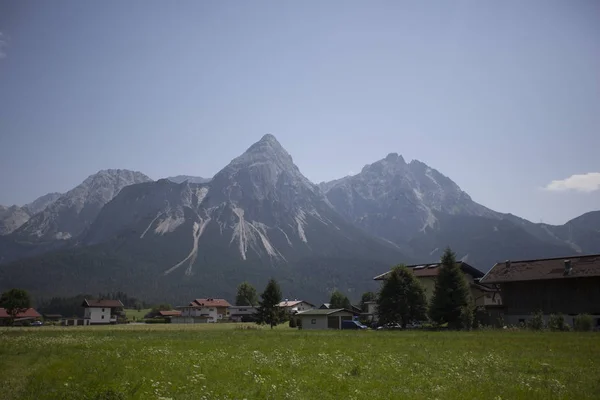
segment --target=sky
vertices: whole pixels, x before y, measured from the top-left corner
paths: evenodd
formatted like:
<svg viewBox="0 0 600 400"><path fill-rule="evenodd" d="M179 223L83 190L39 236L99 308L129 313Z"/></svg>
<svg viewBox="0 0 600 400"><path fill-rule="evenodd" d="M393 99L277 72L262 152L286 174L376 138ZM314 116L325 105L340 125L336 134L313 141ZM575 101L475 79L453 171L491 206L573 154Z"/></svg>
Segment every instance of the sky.
<svg viewBox="0 0 600 400"><path fill-rule="evenodd" d="M303 173L315 183L361 172L362 167L396 151L407 160L419 159L449 177L478 202L497 211L512 213L536 222L559 224L600 206L600 4L595 0L464 1L248 1L163 1L40 2L24 1L0 2L0 205L24 204L47 192L66 192L100 169L115 168L137 169L154 179L181 174L210 177L268 132L276 136Z"/></svg>

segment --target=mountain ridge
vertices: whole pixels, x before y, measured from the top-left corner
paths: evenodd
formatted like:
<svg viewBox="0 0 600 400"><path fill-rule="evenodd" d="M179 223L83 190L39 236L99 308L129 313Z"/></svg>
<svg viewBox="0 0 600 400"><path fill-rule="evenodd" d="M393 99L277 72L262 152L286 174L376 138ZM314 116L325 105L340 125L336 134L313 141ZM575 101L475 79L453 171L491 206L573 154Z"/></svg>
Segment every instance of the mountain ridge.
<svg viewBox="0 0 600 400"><path fill-rule="evenodd" d="M238 283L246 279L260 287L270 276L280 279L284 288L294 292L294 297L308 297L326 300L330 291L338 288L351 293L375 289L372 277L394 264L436 261L444 247L449 245L464 259L484 271L503 259L567 256L575 253L600 252L600 212L587 213L561 226L536 224L513 215L499 213L477 203L447 176L417 160L408 163L396 152L363 167L360 173L316 185L306 178L274 136L267 134L220 170L212 179L198 183L183 179L178 183L169 178L153 181L142 174L132 180L129 170L122 179L103 178L93 185L93 174L81 184L87 187L65 202L63 196L39 214L43 218L66 202L81 211L88 200L95 204L96 215L77 221L76 229L57 237L56 232L66 232L50 218L48 231L39 237L15 234L0 237L0 287L26 287L38 295L73 294L81 290L90 292L122 290L142 298L176 302L201 292L214 296L233 296ZM114 174L122 170L105 170L99 175Z"/></svg>

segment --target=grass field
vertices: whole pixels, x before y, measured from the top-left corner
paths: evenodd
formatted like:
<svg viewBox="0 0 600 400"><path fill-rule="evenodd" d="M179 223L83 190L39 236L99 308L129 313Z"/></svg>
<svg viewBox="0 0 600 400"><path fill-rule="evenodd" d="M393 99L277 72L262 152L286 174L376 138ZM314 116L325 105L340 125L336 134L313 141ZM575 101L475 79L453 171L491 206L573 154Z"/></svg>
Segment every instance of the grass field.
<svg viewBox="0 0 600 400"><path fill-rule="evenodd" d="M149 308L147 309L142 309L139 311L135 309L125 309L125 313L128 320L131 321L139 321L143 320L145 315L149 313L152 310Z"/></svg>
<svg viewBox="0 0 600 400"><path fill-rule="evenodd" d="M0 329L0 398L5 399L281 399L559 399L600 399L600 335L592 333L563 333L514 331L451 332L301 331L280 327L274 330L236 329L234 324L213 324L209 325L145 325L102 327L53 327Z"/></svg>

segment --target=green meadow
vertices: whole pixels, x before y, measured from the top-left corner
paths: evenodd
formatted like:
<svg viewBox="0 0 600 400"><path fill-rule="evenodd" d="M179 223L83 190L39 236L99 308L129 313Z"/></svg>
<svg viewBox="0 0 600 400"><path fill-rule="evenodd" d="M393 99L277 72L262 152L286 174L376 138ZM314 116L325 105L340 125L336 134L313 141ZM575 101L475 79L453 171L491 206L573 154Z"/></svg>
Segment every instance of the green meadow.
<svg viewBox="0 0 600 400"><path fill-rule="evenodd" d="M600 336L594 333L507 331L454 332L302 331L281 326L273 330L247 325L223 324L199 325L129 325L102 327L0 328L0 399L202 399L475 399L600 399Z"/></svg>

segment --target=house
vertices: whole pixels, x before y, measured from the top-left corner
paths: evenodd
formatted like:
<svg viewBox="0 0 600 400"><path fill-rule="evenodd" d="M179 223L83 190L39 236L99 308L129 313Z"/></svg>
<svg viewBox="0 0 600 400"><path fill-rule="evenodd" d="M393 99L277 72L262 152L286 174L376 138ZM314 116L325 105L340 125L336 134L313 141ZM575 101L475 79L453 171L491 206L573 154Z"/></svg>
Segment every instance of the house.
<svg viewBox="0 0 600 400"><path fill-rule="evenodd" d="M326 329L341 329L342 320L352 320L356 314L355 312L343 309L312 309L305 311L299 312L295 315L300 321L301 325L301 329L311 330Z"/></svg>
<svg viewBox="0 0 600 400"><path fill-rule="evenodd" d="M481 283L488 285L496 285L500 287L503 301L504 322L511 325L527 322L534 312L541 311L546 319L552 314L562 313L567 323L572 324L574 316L581 314L589 314L594 317L596 326L600 328L600 255L590 255L584 256L578 255L570 257L508 261L495 264L489 272L481 279Z"/></svg>
<svg viewBox="0 0 600 400"><path fill-rule="evenodd" d="M41 316L34 308L29 308L24 311L17 314L14 319L13 323L17 325L28 322L31 322L37 319L41 318ZM0 308L0 325L5 325L9 324L10 320L10 316L5 308Z"/></svg>
<svg viewBox="0 0 600 400"><path fill-rule="evenodd" d="M285 309L287 313L292 314L313 309L316 307L312 304L302 300L296 300L290 301L286 299L286 300L279 303L278 306Z"/></svg>
<svg viewBox="0 0 600 400"><path fill-rule="evenodd" d="M60 314L43 314L43 317L44 321L59 322L64 317Z"/></svg>
<svg viewBox="0 0 600 400"><path fill-rule="evenodd" d="M120 300L100 299L101 300L85 299L82 304L84 308L84 320L88 320L83 325L106 324L117 324L117 317L123 310L124 306Z"/></svg>
<svg viewBox="0 0 600 400"><path fill-rule="evenodd" d="M375 301L366 301L368 302L364 302L364 304L365 308L361 314L361 318L370 321L368 322L377 321L378 318L377 313L377 302Z"/></svg>
<svg viewBox="0 0 600 400"><path fill-rule="evenodd" d="M257 313L257 308L253 306L231 306L229 309L230 316L230 320L236 322L255 322L256 318L255 317L256 311Z"/></svg>
<svg viewBox="0 0 600 400"><path fill-rule="evenodd" d="M214 298L201 298L199 299L195 299L186 306L176 307L181 311L181 315L172 318L172 323L214 323L218 321L229 319L229 308L232 306L226 300Z"/></svg>
<svg viewBox="0 0 600 400"><path fill-rule="evenodd" d="M484 276L483 272L465 262L461 261L458 263L469 283L472 297L476 306L498 306L502 304L502 301L499 290L493 287L482 284L479 280ZM417 264L407 266L414 274L418 278L425 290L428 303L431 299L434 292L436 278L443 264L437 263L429 264ZM386 272L386 273L376 276L373 280L384 280L391 271Z"/></svg>

